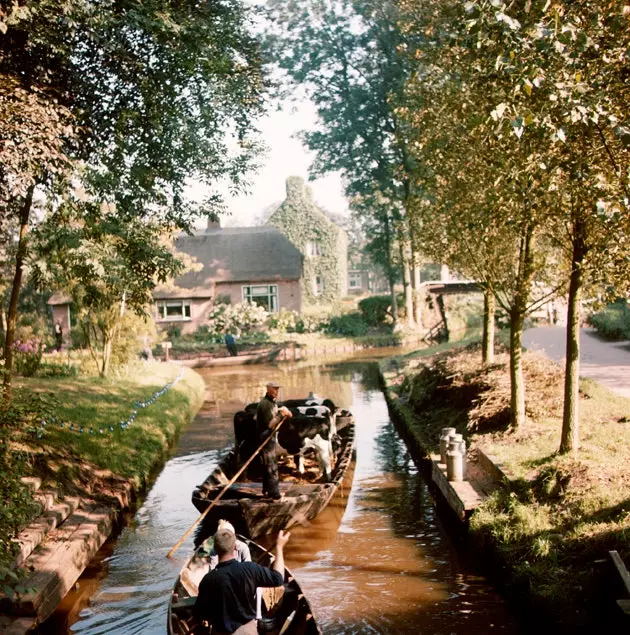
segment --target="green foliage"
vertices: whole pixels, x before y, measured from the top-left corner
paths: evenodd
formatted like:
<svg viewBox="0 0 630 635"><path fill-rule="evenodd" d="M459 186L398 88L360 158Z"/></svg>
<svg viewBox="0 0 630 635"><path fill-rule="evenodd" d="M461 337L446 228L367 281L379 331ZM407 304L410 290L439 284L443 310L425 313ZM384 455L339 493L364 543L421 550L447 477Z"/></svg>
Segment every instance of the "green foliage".
<svg viewBox="0 0 630 635"><path fill-rule="evenodd" d="M359 301L358 305L361 313L365 321L371 326L379 326L391 319L391 307L392 301L391 296L370 296Z"/></svg>
<svg viewBox="0 0 630 635"><path fill-rule="evenodd" d="M166 330L167 335L169 339L173 339L180 338L182 334L182 330L180 326L176 325L169 325L169 326Z"/></svg>
<svg viewBox="0 0 630 635"><path fill-rule="evenodd" d="M594 327L601 336L608 340L617 341L630 339L630 311L625 300L608 306L596 313L589 316L588 319L589 324Z"/></svg>
<svg viewBox="0 0 630 635"><path fill-rule="evenodd" d="M42 420L46 420L54 410L55 403L45 397L22 390L16 390L10 403L1 403L3 424L0 428L0 499L3 503L0 507L0 579L9 575L3 568L15 554L17 545L10 540L29 522L39 509L38 504L34 502L28 488L21 480L23 476L31 474L27 455L23 450L18 450L10 440L16 433L36 437Z"/></svg>
<svg viewBox="0 0 630 635"><path fill-rule="evenodd" d="M37 376L50 378L61 377L77 377L79 374L79 368L75 365L68 362L63 362L45 361L40 366L37 372Z"/></svg>
<svg viewBox="0 0 630 635"><path fill-rule="evenodd" d="M369 326L360 312L354 312L338 316L333 316L329 321L325 328L326 333L347 336L361 336L367 333Z"/></svg>

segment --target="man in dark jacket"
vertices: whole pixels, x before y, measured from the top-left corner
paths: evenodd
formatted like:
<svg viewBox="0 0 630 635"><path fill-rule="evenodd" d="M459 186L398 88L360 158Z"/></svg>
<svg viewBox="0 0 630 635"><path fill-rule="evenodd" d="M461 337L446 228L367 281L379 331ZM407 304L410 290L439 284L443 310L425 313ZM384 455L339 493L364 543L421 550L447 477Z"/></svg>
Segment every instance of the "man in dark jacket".
<svg viewBox="0 0 630 635"><path fill-rule="evenodd" d="M198 621L207 621L212 627L212 635L257 635L256 614L256 587L275 587L282 586L284 581L284 560L283 549L290 537L290 533L279 532L276 542L276 556L272 570L252 562L240 562L235 558L236 548L236 535L227 529L221 529L214 535L214 547L219 557L219 562L216 568L205 575L199 586L199 592L194 608L194 615Z"/></svg>
<svg viewBox="0 0 630 635"><path fill-rule="evenodd" d="M293 416L287 407L282 406L279 410L276 401L278 396L280 385L274 382L269 382L266 386L266 394L258 404L256 416L258 434L261 443L272 434L272 430L283 418ZM261 451L261 457L263 468L263 494L276 500L281 499L276 452L277 438L277 432Z"/></svg>

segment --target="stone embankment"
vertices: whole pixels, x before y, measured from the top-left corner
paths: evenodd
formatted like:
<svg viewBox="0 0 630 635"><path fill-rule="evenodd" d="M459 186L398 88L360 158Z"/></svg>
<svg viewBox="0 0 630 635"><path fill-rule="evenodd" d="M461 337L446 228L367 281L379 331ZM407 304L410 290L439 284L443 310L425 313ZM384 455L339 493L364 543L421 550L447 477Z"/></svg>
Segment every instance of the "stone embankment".
<svg viewBox="0 0 630 635"><path fill-rule="evenodd" d="M57 491L49 489L42 490L40 478L25 479L34 492L33 497L41 505L41 512L37 519L19 534L17 540L20 549L12 565L13 569L27 572L25 577L20 580L21 593L16 593L12 598L0 593L0 632L6 635L23 635L50 616L64 597L72 588L91 560L120 521L121 514L128 509L135 495L132 485L128 482L116 479L114 484L102 474L114 486L109 488L107 501L71 496L59 496Z"/></svg>

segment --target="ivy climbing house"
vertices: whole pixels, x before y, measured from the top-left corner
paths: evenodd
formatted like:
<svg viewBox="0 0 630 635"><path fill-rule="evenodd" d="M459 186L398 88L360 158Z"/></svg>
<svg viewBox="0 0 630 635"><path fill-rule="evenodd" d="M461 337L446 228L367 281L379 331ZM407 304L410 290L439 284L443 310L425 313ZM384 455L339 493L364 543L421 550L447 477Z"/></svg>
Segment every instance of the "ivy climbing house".
<svg viewBox="0 0 630 635"><path fill-rule="evenodd" d="M305 304L330 303L347 295L348 265L348 242L346 232L328 218L314 203L311 190L300 177L288 177L286 185L287 198L278 209L274 211L267 221L267 225L277 227L303 255L303 269L301 281L302 299Z"/></svg>

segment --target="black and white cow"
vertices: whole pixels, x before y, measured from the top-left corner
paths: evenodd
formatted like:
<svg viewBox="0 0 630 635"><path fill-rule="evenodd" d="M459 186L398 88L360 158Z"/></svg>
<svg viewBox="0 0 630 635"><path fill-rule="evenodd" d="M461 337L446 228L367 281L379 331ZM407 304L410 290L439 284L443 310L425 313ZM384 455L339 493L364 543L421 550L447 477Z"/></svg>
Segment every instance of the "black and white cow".
<svg viewBox="0 0 630 635"><path fill-rule="evenodd" d="M299 406L291 408L293 417L284 421L278 432L278 455L290 454L295 458L296 467L300 473L304 474L304 465L303 452L308 449L314 449L320 468L328 481L332 478L333 437L336 433L335 416L326 406L326 411L315 410L314 407ZM234 418L234 432L240 460L244 462L255 450L259 444L256 421L256 404L249 404L244 411L237 412ZM306 408L309 412L300 412L301 408Z"/></svg>

